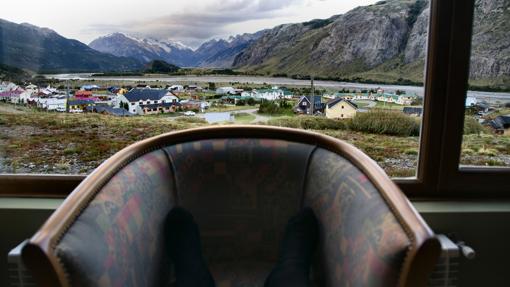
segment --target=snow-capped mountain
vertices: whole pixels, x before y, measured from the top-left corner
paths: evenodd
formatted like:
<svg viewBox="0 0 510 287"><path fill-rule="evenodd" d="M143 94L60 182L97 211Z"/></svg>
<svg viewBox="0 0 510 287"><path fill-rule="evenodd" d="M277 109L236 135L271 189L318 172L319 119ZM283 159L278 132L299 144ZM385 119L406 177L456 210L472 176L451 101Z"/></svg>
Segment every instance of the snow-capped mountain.
<svg viewBox="0 0 510 287"><path fill-rule="evenodd" d="M165 41L147 38L145 39L141 39L120 33L115 33L96 39L89 44L90 47L98 51L118 56L132 57L141 61L147 63L153 60L162 60L180 66L193 66L195 62L194 55L194 51L181 43L172 41Z"/></svg>
<svg viewBox="0 0 510 287"><path fill-rule="evenodd" d="M141 61L147 63L153 60L163 60L169 63L184 67L203 67L230 68L236 55L250 44L261 36L264 31L253 34L244 34L226 39L215 39L208 41L203 44L195 51L181 43L170 40L166 41L147 38L142 39L119 33L115 33L96 39L89 44L90 47L98 51L118 56L132 57Z"/></svg>

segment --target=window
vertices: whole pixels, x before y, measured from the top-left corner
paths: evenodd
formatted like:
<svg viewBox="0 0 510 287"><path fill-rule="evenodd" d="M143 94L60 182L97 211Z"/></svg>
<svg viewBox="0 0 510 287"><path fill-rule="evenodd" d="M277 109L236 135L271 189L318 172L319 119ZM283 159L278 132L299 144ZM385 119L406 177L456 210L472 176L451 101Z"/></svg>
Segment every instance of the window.
<svg viewBox="0 0 510 287"><path fill-rule="evenodd" d="M468 92L466 96L465 106L464 129L460 163L461 167L475 166L480 167L510 167L510 68L507 63L510 50L510 26L508 14L510 10L510 3L505 1L491 3L475 2L473 29L471 44L471 54Z"/></svg>
<svg viewBox="0 0 510 287"><path fill-rule="evenodd" d="M212 81L215 77L204 77L205 81L197 83L197 76L189 81L204 89L181 97L182 104L174 114L159 114L125 117L114 119L86 113L71 115L61 112L51 112L30 105L22 106L12 104L14 96L0 93L0 174L0 185L22 182L26 177L18 174L48 174L44 177L33 175L34 181L56 180L54 174L65 174L62 190L68 190L104 160L119 150L135 141L176 129L175 121L187 111L185 102L197 97L209 105L201 120L179 122L180 129L233 120L242 123L254 122L253 118L264 117L270 125L306 128L304 117L314 118L314 130L350 142L361 149L381 165L409 195L458 196L458 191L478 192L489 177L503 189L509 186L503 178L509 174L499 170L483 171L465 168L465 154L475 149L463 147L461 134L466 106L466 89L471 37L472 13L476 6L474 0L419 1L389 1L374 1L358 9L337 12L352 19L365 19L356 13L371 13L375 11L393 11L388 14L374 14L375 20L364 26L343 16L299 23L300 34L295 35L300 40L285 51L272 55L271 60L240 59L239 67L250 67L247 77L268 76L257 79L257 83L241 83L231 78L229 83ZM100 93L106 93L114 99L120 94L127 98L132 88L141 90L150 85L151 91L182 83L186 76L137 78L114 76L93 78L79 75L80 79L60 75L51 80L40 78L41 83L35 83L41 88L50 80L61 86L69 84L79 90L78 84L100 84ZM355 33L370 33L372 40L382 26L389 23L408 28L391 30L391 41L376 41L360 45L372 51L384 51L383 54L364 53L363 48L342 51L365 64L343 62L337 67L330 67L330 58L342 56L329 48L355 38L339 39L334 37L323 40L329 43L324 51L311 51L306 49L319 49L325 45L309 45L308 40L317 38L330 27L350 29ZM342 124L332 129L329 121L338 118L338 114L329 115L323 104L338 98L352 100L357 107L355 116L340 114ZM308 56L322 54L310 67L284 63L302 63ZM322 101L307 108L307 100L303 100L297 105L302 96L319 97ZM504 142L498 142L495 147L481 148L476 152L504 151ZM257 114L247 112L235 117L229 116L232 110L259 110ZM58 96L64 91L57 87L43 91L51 94L42 97ZM249 39L254 42L246 48L258 50L257 39ZM270 94L284 95L281 100L267 99ZM6 9L4 14L0 11L0 18L15 14ZM0 89L6 90L11 81L4 80ZM123 66L136 65L136 61L124 61ZM251 98L244 98L241 90L250 92ZM112 77L120 87L109 86ZM16 66L15 57L7 57L10 63ZM507 85L506 78L501 78L503 88ZM97 42L89 46L102 49ZM158 110L144 108L145 113ZM473 49L472 55L484 50ZM2 45L8 46L10 41L4 41ZM314 75L314 84L308 79ZM8 34L4 34L4 39L10 39ZM137 109L130 109L134 115Z"/></svg>

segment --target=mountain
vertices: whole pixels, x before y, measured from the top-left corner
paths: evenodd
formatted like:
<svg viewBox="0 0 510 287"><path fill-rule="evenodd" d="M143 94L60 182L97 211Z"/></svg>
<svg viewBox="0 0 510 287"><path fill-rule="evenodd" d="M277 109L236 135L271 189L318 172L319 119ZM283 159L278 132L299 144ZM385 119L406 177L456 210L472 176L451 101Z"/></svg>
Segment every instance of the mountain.
<svg viewBox="0 0 510 287"><path fill-rule="evenodd" d="M197 59L197 66L201 67L216 68L228 68L232 67L235 57L262 36L267 30L263 30L252 34L247 33L231 37L227 40L221 39L220 40L214 39L202 44L195 52Z"/></svg>
<svg viewBox="0 0 510 287"><path fill-rule="evenodd" d="M31 75L27 72L21 69L2 64L0 64L0 81L22 82L28 79L30 79Z"/></svg>
<svg viewBox="0 0 510 287"><path fill-rule="evenodd" d="M54 31L46 28L41 28L28 24L17 24L0 19L0 63L11 66L38 72L84 72L107 71L125 71L137 69L141 67L140 63L134 59L117 57L107 54L101 53L76 40L67 39L58 34Z"/></svg>
<svg viewBox="0 0 510 287"><path fill-rule="evenodd" d="M429 17L428 0L389 0L379 2L368 6L358 7L346 13L323 20L315 20L303 23L281 25L267 31L258 39L237 55L233 64L233 68L252 72L268 74L286 74L290 76L301 76L314 75L318 77L358 80L371 80L393 82L422 82L425 58ZM484 84L493 84L500 82L510 85L510 40L507 33L510 29L510 1L494 0L476 0L476 4L471 67L471 77L474 82Z"/></svg>
<svg viewBox="0 0 510 287"><path fill-rule="evenodd" d="M188 47L176 42L156 40L154 39L140 39L120 33L116 33L96 39L89 44L90 47L98 51L111 54L117 56L132 57L146 63L155 60L162 60L176 65L188 67L207 67L222 68L231 67L236 55L247 47L250 43L258 38L263 32L259 32L254 34L244 34L231 37L227 40L221 39L215 39L205 42L195 51Z"/></svg>
<svg viewBox="0 0 510 287"><path fill-rule="evenodd" d="M349 77L357 73L369 71L383 64L393 61L400 61L405 51L412 29L423 10L425 1L392 0L394 1L381 1L373 5L358 7L342 15L338 15L324 20L315 20L303 23L280 25L267 32L257 41L236 57L234 67L246 70L293 75L308 75L312 74L323 77Z"/></svg>
<svg viewBox="0 0 510 287"><path fill-rule="evenodd" d="M177 42L156 40L157 39L141 39L133 37L120 33L115 33L93 40L89 45L89 47L101 52L117 56L130 57L134 58L145 63L147 63L153 60L162 60L180 66L194 66L195 63L193 50Z"/></svg>
<svg viewBox="0 0 510 287"><path fill-rule="evenodd" d="M477 0L475 3L474 23L471 61L470 68L470 77L472 82L479 85L494 85L510 87L510 1L499 0Z"/></svg>

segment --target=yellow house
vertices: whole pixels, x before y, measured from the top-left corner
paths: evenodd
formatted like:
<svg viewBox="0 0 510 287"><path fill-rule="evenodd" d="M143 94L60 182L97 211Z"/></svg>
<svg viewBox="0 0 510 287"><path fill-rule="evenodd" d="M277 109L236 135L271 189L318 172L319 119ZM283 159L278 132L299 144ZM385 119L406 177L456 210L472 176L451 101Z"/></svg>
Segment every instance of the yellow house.
<svg viewBox="0 0 510 287"><path fill-rule="evenodd" d="M325 114L327 118L334 119L342 119L353 118L356 114L358 107L353 103L344 99L336 99L331 101L326 104Z"/></svg>

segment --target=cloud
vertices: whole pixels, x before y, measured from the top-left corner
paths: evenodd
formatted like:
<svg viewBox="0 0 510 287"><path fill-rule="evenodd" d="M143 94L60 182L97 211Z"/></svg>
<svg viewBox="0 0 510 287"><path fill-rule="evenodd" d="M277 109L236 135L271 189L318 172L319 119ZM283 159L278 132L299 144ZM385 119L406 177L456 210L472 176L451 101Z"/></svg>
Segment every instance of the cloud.
<svg viewBox="0 0 510 287"><path fill-rule="evenodd" d="M306 2L303 0L226 0L220 1L216 0L212 0L207 3L200 6L188 6L167 15L148 19L129 21L114 25L108 25L98 24L89 26L85 31L89 33L96 33L105 34L113 32L121 32L144 37L149 37L178 40L188 45L195 47L207 40L214 37L221 37L230 33L227 27L232 27L232 25L240 25L249 21L258 20L271 19L285 15L285 8L292 6L298 6Z"/></svg>

